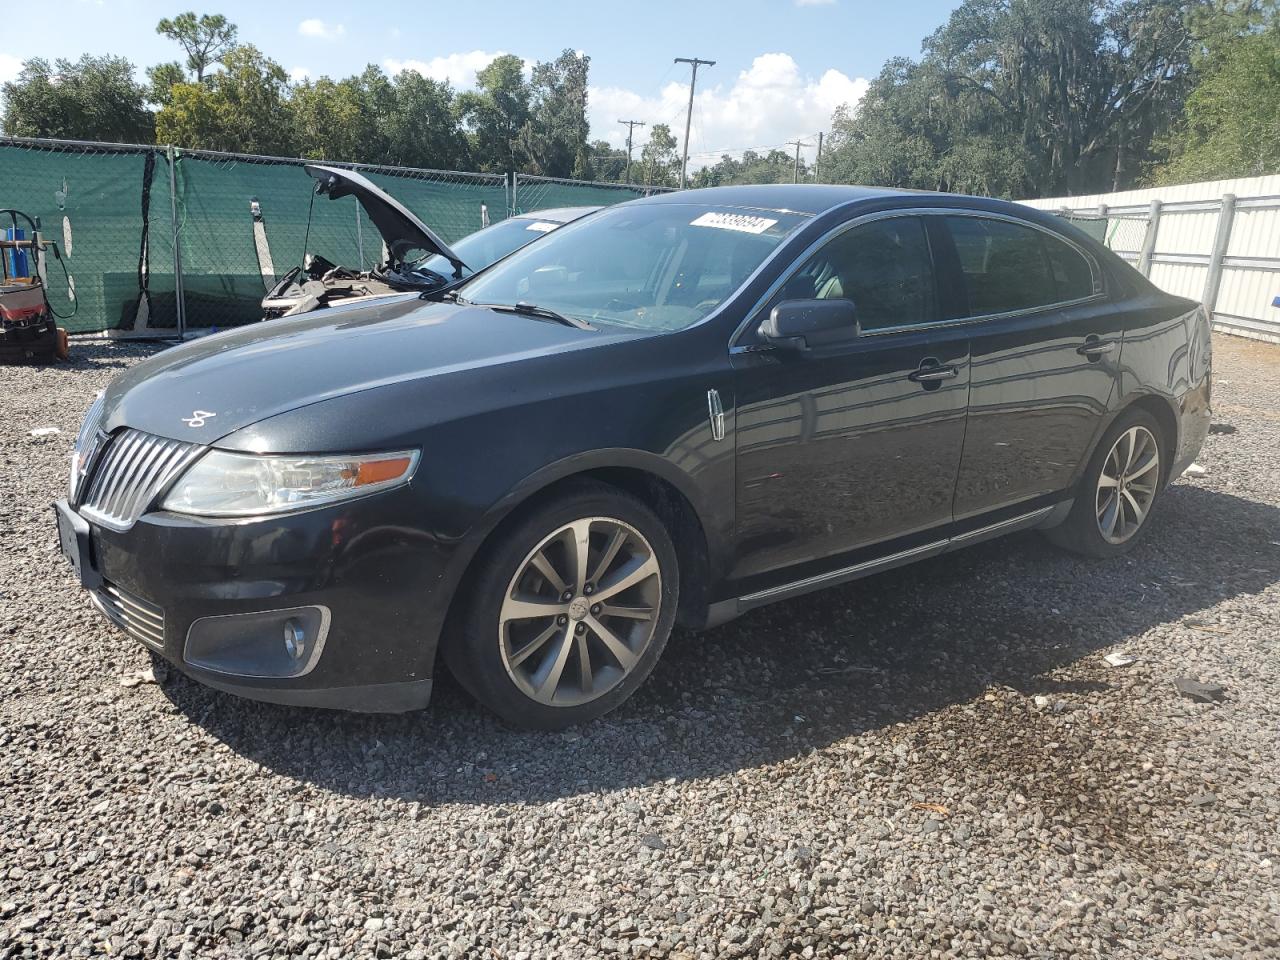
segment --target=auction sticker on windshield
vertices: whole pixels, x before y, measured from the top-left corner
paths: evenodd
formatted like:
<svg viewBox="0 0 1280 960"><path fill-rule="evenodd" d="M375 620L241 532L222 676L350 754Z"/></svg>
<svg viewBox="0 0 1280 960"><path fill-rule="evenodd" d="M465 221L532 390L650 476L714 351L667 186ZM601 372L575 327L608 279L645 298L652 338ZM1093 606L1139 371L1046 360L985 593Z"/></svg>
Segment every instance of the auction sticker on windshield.
<svg viewBox="0 0 1280 960"><path fill-rule="evenodd" d="M554 230L560 225L555 223L539 221L529 224L526 230L546 233Z"/></svg>
<svg viewBox="0 0 1280 960"><path fill-rule="evenodd" d="M691 221L691 225L736 231L760 235L776 224L779 220L743 214L732 214L720 212L708 212Z"/></svg>

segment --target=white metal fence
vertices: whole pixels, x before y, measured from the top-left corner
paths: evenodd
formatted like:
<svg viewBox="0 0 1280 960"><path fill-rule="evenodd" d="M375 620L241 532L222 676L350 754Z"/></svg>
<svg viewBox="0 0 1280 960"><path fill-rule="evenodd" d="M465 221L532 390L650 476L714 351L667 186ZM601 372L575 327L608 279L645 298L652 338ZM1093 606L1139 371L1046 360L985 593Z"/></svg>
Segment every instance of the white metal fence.
<svg viewBox="0 0 1280 960"><path fill-rule="evenodd" d="M1280 175L1143 189L1109 194L1023 201L1028 205L1096 223L1108 245L1167 292L1201 301L1214 311L1217 328L1229 333L1280 342Z"/></svg>

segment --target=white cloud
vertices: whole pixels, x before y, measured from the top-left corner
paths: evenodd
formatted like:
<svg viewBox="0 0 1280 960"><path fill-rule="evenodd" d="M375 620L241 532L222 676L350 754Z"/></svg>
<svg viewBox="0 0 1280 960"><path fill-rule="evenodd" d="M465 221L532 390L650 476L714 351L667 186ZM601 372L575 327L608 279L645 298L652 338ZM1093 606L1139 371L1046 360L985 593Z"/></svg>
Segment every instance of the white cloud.
<svg viewBox="0 0 1280 960"><path fill-rule="evenodd" d="M22 59L16 56L4 53L0 53L0 82L8 82L16 79L21 71L22 67Z"/></svg>
<svg viewBox="0 0 1280 960"><path fill-rule="evenodd" d="M325 40L336 40L345 35L345 26L341 24L328 24L320 19L312 18L303 20L298 27L298 33L306 37Z"/></svg>
<svg viewBox="0 0 1280 960"><path fill-rule="evenodd" d="M310 69L304 66L294 66L289 71L290 81L296 85L300 84L310 79L312 75Z"/></svg>
<svg viewBox="0 0 1280 960"><path fill-rule="evenodd" d="M384 59L384 68L392 77L406 70L414 71L437 81L448 81L455 89L467 89L475 86L477 74L500 56L506 55L504 51L489 52L481 50L475 50L468 52L455 53L425 61L413 59L403 60L392 58Z"/></svg>
<svg viewBox="0 0 1280 960"><path fill-rule="evenodd" d="M730 83L712 84L713 69L700 72L690 147L690 167L694 169L714 163L722 151L738 157L743 149L775 146L797 138L810 138L819 130L828 130L832 113L843 103L857 104L869 85L865 78L852 78L836 69L829 69L816 79L803 74L794 59L786 53L768 53L759 56ZM688 83L670 82L655 97L619 87L590 88L589 107L593 138L603 138L617 148L625 148L626 128L614 122L619 118L669 124L678 139L682 138L688 95ZM638 143L647 139L647 131L637 130ZM803 153L812 161L814 148Z"/></svg>

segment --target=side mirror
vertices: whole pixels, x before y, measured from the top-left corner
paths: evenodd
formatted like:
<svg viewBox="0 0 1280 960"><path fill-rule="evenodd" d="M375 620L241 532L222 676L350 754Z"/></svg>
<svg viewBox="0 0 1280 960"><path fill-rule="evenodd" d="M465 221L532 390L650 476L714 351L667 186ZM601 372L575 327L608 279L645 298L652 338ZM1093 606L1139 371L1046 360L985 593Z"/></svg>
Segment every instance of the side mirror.
<svg viewBox="0 0 1280 960"><path fill-rule="evenodd" d="M777 348L800 352L848 341L859 336L861 332L853 302L843 298L825 299L788 300L777 304L759 328L760 335Z"/></svg>

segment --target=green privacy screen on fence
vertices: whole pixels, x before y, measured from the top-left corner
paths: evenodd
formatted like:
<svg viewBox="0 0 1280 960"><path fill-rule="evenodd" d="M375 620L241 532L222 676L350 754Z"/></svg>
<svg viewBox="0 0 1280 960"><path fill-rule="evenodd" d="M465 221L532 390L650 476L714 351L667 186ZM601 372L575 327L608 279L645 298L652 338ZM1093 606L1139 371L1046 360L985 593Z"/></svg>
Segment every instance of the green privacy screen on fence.
<svg viewBox="0 0 1280 960"><path fill-rule="evenodd" d="M315 183L298 163L281 163L180 153L177 160L178 207L186 323L189 328L218 327L260 320L264 284L254 243L251 201L259 204L276 277L300 263L305 250L352 268L373 267L381 259L381 239L354 198L311 197ZM502 178L419 171L396 174L360 170L421 217L449 242L481 228L484 208L492 221L505 217L506 191Z"/></svg>
<svg viewBox="0 0 1280 960"><path fill-rule="evenodd" d="M162 147L0 138L0 207L13 207L40 218L44 235L61 243L70 236L66 262L74 283L77 315L61 324L76 333L106 330L174 332L182 304L187 329L224 327L257 321L266 285L255 246L251 202L259 203L275 278L300 263L304 249L354 269L373 267L381 258L381 239L353 198L312 197L313 184L300 160L219 154ZM361 172L412 210L450 243L510 213L513 195L518 212L564 206L607 205L645 195L649 189L517 176L513 192L503 176L400 168L356 166ZM48 263L49 298L58 314L70 314L72 303L59 266ZM181 265L181 285L175 269L175 238Z"/></svg>
<svg viewBox="0 0 1280 960"><path fill-rule="evenodd" d="M74 282L75 315L58 322L69 330L79 332L133 326L139 299L139 271L144 239L142 203L145 177L154 175L154 161L149 166L147 155L139 152L53 151L0 143L0 208L15 208L40 219L43 234L58 242ZM74 305L60 268L51 259L47 266L49 302L57 314L67 318ZM6 216L0 227L12 225Z"/></svg>
<svg viewBox="0 0 1280 960"><path fill-rule="evenodd" d="M517 175L514 212L521 213L560 207L583 206L605 206L645 196L655 192L653 188L638 186L588 183L551 178Z"/></svg>

